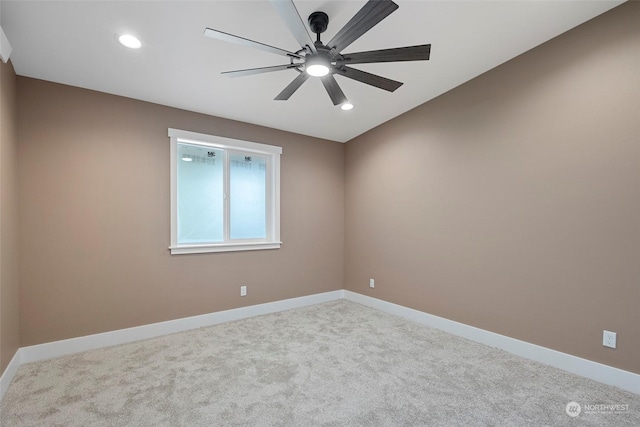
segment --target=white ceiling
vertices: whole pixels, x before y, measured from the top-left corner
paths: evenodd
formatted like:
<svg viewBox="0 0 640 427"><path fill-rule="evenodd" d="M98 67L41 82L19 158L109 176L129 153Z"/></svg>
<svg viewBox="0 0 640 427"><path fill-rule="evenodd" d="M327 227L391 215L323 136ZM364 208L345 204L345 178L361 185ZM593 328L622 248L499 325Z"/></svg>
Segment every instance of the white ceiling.
<svg viewBox="0 0 640 427"><path fill-rule="evenodd" d="M624 1L486 1L396 1L400 8L347 48L345 53L431 43L431 59L427 61L358 65L354 67L403 82L403 86L391 93L339 76L335 79L356 108L346 113L333 105L319 80L311 78L287 101L273 101L274 97L298 74L290 70L232 79L219 74L223 71L284 64L285 58L258 50L203 37L206 26L292 51L300 48L269 1L22 1L1 0L0 24L13 48L11 59L19 75L66 84L341 142L347 141L604 12ZM319 9L330 16L329 28L321 39L326 42L365 4L364 0L336 1L296 0L295 4L305 22L309 14ZM131 33L141 39L144 48L133 50L122 47L116 40L121 33Z"/></svg>

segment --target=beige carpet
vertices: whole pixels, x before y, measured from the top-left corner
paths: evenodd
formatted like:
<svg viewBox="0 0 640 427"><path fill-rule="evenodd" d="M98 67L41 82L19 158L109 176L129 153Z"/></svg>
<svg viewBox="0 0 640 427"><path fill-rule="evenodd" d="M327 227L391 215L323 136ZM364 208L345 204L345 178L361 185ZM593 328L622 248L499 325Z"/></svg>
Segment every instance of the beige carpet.
<svg viewBox="0 0 640 427"><path fill-rule="evenodd" d="M0 406L0 426L427 426L525 426L640 426L640 396L542 365L356 304L343 300L248 319L182 333L21 366ZM582 413L573 419L564 411L571 400L582 404ZM629 405L627 410L593 412L601 404Z"/></svg>

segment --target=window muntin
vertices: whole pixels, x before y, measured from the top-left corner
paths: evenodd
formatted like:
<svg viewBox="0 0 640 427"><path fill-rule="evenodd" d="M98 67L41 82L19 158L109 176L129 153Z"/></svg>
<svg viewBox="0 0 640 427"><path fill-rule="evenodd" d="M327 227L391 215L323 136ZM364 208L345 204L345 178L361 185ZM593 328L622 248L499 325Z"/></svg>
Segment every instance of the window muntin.
<svg viewBox="0 0 640 427"><path fill-rule="evenodd" d="M169 129L171 144L171 254L249 250L279 248L279 160L282 149L279 147L173 129Z"/></svg>

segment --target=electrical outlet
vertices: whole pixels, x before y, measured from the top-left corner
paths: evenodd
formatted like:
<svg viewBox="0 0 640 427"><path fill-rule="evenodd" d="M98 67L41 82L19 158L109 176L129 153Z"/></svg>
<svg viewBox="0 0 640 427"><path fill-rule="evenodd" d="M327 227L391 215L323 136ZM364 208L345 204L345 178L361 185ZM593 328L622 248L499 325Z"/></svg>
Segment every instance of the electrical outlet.
<svg viewBox="0 0 640 427"><path fill-rule="evenodd" d="M612 348L616 349L617 334L614 332L612 332L605 330L603 332L603 346Z"/></svg>
<svg viewBox="0 0 640 427"><path fill-rule="evenodd" d="M369 283L370 288L375 288L375 280L372 278L370 278Z"/></svg>
<svg viewBox="0 0 640 427"><path fill-rule="evenodd" d="M247 286L243 285L242 284L240 291L240 296L246 296L247 294Z"/></svg>

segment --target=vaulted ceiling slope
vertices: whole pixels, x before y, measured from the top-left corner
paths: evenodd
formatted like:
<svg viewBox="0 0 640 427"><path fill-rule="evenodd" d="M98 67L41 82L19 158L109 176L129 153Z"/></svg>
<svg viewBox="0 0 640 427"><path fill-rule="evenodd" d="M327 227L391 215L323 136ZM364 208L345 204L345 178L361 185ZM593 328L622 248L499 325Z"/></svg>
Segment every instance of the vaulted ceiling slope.
<svg viewBox="0 0 640 427"><path fill-rule="evenodd" d="M397 1L399 8L347 48L346 53L432 43L430 61L371 64L363 64L353 67L405 83L392 94L336 74L336 80L355 109L346 112L333 105L320 81L311 77L288 101L274 101L274 97L297 76L297 71L289 70L230 79L220 74L224 71L283 64L282 56L205 37L204 30L209 27L291 51L299 50L299 46L270 1L24 1L2 0L0 4L0 23L13 48L12 61L19 75L61 83L336 141L345 142L622 3L618 1L521 1ZM320 10L328 14L330 22L322 41L330 40L364 4L365 0L337 1L297 0L295 4L304 22L312 12ZM142 49L126 49L118 43L118 35L132 33L142 41Z"/></svg>

